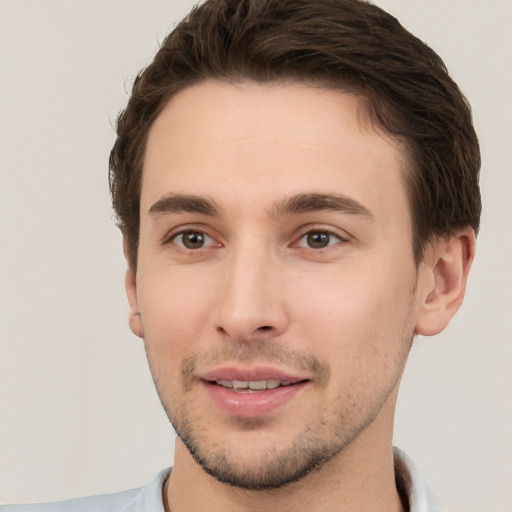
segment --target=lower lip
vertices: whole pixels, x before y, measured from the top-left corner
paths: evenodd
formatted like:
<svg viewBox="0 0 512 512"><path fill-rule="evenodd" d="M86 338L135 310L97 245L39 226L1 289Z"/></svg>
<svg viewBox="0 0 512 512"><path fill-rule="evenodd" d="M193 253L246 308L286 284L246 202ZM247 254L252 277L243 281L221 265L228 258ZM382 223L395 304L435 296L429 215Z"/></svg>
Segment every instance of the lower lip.
<svg viewBox="0 0 512 512"><path fill-rule="evenodd" d="M255 418L264 416L274 411L291 400L307 386L308 381L298 383L267 390L263 391L249 392L240 392L209 382L204 382L206 388L213 401L221 410L230 415L242 418Z"/></svg>

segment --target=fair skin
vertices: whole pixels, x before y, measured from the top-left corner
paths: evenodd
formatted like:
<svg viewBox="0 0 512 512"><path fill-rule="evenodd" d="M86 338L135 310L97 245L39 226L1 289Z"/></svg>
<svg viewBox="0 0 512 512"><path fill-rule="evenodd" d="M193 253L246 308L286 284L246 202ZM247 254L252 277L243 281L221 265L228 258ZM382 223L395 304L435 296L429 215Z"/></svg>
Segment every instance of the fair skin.
<svg viewBox="0 0 512 512"><path fill-rule="evenodd" d="M137 270L128 269L126 283L131 310L130 328L143 339L161 401L178 432L173 470L165 488L166 507L174 512L199 511L397 511L404 510L395 486L392 453L393 414L400 380L414 334L434 335L445 327L461 303L474 249L474 236L470 228L431 243L421 264L415 265L412 249L411 219L403 179L408 163L404 147L387 135L361 123L355 96L301 85L230 84L208 81L182 90L172 98L150 129L144 163L141 197L140 239Z"/></svg>

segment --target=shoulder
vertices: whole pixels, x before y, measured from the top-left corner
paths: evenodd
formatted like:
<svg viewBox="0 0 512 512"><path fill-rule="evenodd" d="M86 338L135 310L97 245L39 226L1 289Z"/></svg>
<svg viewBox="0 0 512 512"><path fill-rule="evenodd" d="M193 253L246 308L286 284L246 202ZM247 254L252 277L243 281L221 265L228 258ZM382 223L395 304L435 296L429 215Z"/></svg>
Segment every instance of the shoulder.
<svg viewBox="0 0 512 512"><path fill-rule="evenodd" d="M105 511L118 512L122 512L134 510L133 505L138 493L138 489L111 494L92 496L51 503L47 503L27 505L9 505L0 507L0 512L79 512L101 512Z"/></svg>
<svg viewBox="0 0 512 512"><path fill-rule="evenodd" d="M148 484L141 488L110 494L92 496L50 503L46 503L25 505L8 505L0 506L0 512L164 512L162 497L162 489L165 482L170 473L170 468L161 472Z"/></svg>

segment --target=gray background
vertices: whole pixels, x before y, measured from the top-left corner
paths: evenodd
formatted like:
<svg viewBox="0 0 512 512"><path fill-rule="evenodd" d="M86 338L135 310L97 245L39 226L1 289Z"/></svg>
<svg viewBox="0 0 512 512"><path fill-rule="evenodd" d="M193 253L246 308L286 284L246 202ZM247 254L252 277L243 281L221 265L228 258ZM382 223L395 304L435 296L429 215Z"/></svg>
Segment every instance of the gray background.
<svg viewBox="0 0 512 512"><path fill-rule="evenodd" d="M141 344L128 330L120 236L113 224L106 177L108 153L114 138L112 126L136 72L146 65L169 28L193 3L188 0L0 0L0 502L44 501L142 486L159 470L173 463L173 434L155 395ZM469 512L512 511L511 305L512 217L511 199L512 125L512 3L508 0L380 0L380 4L439 52L472 103L483 152L482 185L485 207L477 257L464 306L447 331L436 338L417 340L399 398L395 442L413 457L438 499L448 510Z"/></svg>

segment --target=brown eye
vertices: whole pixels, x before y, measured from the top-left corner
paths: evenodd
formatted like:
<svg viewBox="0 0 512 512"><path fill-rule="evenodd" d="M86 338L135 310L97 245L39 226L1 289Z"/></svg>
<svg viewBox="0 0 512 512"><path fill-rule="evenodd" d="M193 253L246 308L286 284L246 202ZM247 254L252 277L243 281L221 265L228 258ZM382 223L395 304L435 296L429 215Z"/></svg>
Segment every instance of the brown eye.
<svg viewBox="0 0 512 512"><path fill-rule="evenodd" d="M173 242L177 245L184 248L193 250L195 249L199 249L211 244L212 240L209 236L202 232L196 231L186 231L176 235L173 239Z"/></svg>
<svg viewBox="0 0 512 512"><path fill-rule="evenodd" d="M307 234L307 243L309 247L314 248L321 248L325 247L329 244L330 240L330 235L327 233L317 232Z"/></svg>
<svg viewBox="0 0 512 512"><path fill-rule="evenodd" d="M327 247L336 243L340 241L340 238L332 233L325 231L312 231L307 233L300 239L298 244L300 247L304 247L314 249L321 249Z"/></svg>

